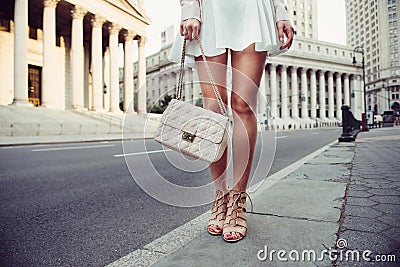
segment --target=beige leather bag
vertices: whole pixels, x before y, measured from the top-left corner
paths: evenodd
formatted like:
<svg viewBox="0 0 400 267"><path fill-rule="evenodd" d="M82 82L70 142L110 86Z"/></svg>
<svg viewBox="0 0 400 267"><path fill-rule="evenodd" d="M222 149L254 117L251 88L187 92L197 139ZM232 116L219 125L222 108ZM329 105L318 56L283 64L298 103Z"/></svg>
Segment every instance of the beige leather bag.
<svg viewBox="0 0 400 267"><path fill-rule="evenodd" d="M205 57L203 49L199 40L198 41L207 72L221 112L221 114L195 106L190 103L181 101L183 83L184 67L186 44L186 39L184 42L176 98L171 101L161 117L161 121L154 138L158 142L171 149L192 157L200 159L211 163L219 160L227 147L228 139L228 126L229 120L226 108L218 91L208 64Z"/></svg>

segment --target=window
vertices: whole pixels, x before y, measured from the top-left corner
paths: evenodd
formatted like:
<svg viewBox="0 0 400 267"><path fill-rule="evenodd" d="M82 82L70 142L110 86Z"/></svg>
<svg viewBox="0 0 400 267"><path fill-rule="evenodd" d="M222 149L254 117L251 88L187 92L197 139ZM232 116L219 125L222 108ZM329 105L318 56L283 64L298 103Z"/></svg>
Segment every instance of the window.
<svg viewBox="0 0 400 267"><path fill-rule="evenodd" d="M36 40L38 39L37 36L37 29L32 27L29 27L29 38L32 39Z"/></svg>
<svg viewBox="0 0 400 267"><path fill-rule="evenodd" d="M9 19L1 18L0 19L0 31L3 31L10 32L10 21Z"/></svg>

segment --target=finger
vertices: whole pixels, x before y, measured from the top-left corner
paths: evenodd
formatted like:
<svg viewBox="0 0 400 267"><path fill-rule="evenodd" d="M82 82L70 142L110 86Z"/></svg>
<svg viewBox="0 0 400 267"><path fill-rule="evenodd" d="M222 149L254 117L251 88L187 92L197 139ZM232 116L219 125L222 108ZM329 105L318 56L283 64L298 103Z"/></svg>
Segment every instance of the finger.
<svg viewBox="0 0 400 267"><path fill-rule="evenodd" d="M283 42L284 38L283 24L279 22L277 23L278 37L278 38L280 42Z"/></svg>
<svg viewBox="0 0 400 267"><path fill-rule="evenodd" d="M282 47L283 47L282 49L286 48L290 48L293 42L294 34L293 36L294 31L292 27L291 26L287 26L285 29L285 33L287 37L287 41L285 43Z"/></svg>
<svg viewBox="0 0 400 267"><path fill-rule="evenodd" d="M185 35L185 39L188 40L192 40L191 38L193 33L193 29L191 25L189 25L186 29L187 34Z"/></svg>
<svg viewBox="0 0 400 267"><path fill-rule="evenodd" d="M194 25L192 29L193 29L192 36L192 40L197 39L199 35L200 26L198 25Z"/></svg>
<svg viewBox="0 0 400 267"><path fill-rule="evenodd" d="M180 35L183 36L184 36L184 31L185 31L184 27L184 23L182 22L181 21L180 28Z"/></svg>
<svg viewBox="0 0 400 267"><path fill-rule="evenodd" d="M290 28L290 30L287 36L288 36L288 39L289 43L288 48L290 48L293 42L294 38L294 29L292 28Z"/></svg>

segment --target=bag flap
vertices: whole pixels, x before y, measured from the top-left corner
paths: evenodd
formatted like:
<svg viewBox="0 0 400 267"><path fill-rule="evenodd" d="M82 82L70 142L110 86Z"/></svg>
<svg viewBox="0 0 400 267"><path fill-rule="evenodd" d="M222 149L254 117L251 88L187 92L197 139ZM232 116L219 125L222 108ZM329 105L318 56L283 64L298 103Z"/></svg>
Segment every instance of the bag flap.
<svg viewBox="0 0 400 267"><path fill-rule="evenodd" d="M218 143L222 142L224 134L228 126L228 117L193 105L189 103L174 99L169 104L166 110L165 110L161 119L161 123L187 133L193 134L199 137L210 141L214 143Z"/></svg>

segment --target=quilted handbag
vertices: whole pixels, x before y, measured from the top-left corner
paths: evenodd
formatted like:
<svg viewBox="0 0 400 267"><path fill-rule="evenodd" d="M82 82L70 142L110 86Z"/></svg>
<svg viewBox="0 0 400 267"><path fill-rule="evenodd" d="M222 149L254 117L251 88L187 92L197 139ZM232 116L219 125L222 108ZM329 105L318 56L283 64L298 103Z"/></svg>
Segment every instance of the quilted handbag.
<svg viewBox="0 0 400 267"><path fill-rule="evenodd" d="M197 39L211 84L220 108L221 114L195 106L190 103L181 100L183 85L184 66L186 46L186 40L184 41L177 90L176 95L176 99L172 99L168 106L164 112L154 138L156 141L171 149L192 157L206 161L210 163L218 161L226 149L228 141L228 126L229 120L226 108L217 89L203 50L200 41Z"/></svg>

